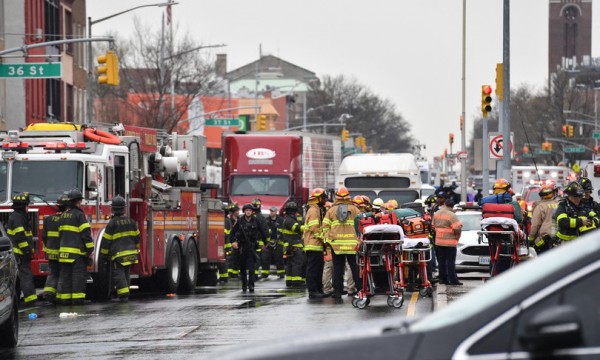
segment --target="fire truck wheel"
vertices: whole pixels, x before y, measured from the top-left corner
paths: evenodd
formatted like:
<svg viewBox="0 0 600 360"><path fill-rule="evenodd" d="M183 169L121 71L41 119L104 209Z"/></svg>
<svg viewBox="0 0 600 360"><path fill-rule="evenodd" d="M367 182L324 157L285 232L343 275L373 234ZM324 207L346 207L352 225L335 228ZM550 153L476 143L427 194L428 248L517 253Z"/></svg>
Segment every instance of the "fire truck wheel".
<svg viewBox="0 0 600 360"><path fill-rule="evenodd" d="M198 256L197 247L195 241L190 239L185 246L183 256L183 262L181 278L180 285L180 289L184 292L192 292L195 288L197 283L198 277Z"/></svg>
<svg viewBox="0 0 600 360"><path fill-rule="evenodd" d="M166 261L166 269L161 270L157 273L159 286L164 293L176 293L177 289L178 289L181 276L181 270L182 256L180 247L178 241L173 241L170 246Z"/></svg>

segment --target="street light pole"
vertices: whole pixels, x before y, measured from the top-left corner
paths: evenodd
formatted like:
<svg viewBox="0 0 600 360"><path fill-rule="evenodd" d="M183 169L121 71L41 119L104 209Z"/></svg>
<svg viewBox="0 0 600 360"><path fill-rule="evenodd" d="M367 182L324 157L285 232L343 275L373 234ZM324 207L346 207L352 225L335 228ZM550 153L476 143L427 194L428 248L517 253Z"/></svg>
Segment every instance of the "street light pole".
<svg viewBox="0 0 600 360"><path fill-rule="evenodd" d="M93 58L92 44L90 41L87 48L88 52L88 57L87 61L88 65L88 74L87 97L87 110L86 123L90 125L93 121L94 83ZM88 38L92 38L92 25L99 23L126 13L135 10L146 7L160 7L179 4L175 2L165 2L159 3L142 5L131 8L96 20L92 20L91 17L88 17Z"/></svg>

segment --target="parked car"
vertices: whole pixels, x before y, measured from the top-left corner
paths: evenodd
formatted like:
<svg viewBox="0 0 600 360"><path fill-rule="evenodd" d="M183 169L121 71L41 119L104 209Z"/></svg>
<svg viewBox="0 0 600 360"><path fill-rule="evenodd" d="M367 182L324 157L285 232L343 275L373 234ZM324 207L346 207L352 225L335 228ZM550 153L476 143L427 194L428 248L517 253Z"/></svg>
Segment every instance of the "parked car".
<svg viewBox="0 0 600 360"><path fill-rule="evenodd" d="M16 347L18 340L18 331L19 327L18 314L18 306L20 291L18 288L18 269L15 257L13 253L11 243L2 224L0 222L0 347Z"/></svg>
<svg viewBox="0 0 600 360"><path fill-rule="evenodd" d="M600 294L600 243L596 233L591 233L545 253L533 261L529 261L495 277L471 292L452 302L447 306L420 318L402 318L366 321L354 326L346 324L329 332L315 331L309 334L297 334L292 342L281 338L276 344L261 346L257 342L215 357L223 359L344 359L591 359L600 359L600 312L597 307Z"/></svg>
<svg viewBox="0 0 600 360"><path fill-rule="evenodd" d="M456 271L474 271L489 272L490 254L488 244L479 242L479 236L477 232L481 230L481 225L482 213L479 211L458 211L456 214L463 226L460 240L457 248L456 267Z"/></svg>

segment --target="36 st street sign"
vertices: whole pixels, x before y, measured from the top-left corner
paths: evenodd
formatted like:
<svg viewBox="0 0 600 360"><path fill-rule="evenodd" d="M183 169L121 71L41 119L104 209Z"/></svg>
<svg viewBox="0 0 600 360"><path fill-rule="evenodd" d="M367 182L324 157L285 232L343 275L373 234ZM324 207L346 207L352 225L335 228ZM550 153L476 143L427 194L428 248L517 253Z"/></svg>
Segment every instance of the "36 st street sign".
<svg viewBox="0 0 600 360"><path fill-rule="evenodd" d="M0 64L0 78L60 78L62 75L62 67L61 63L22 63L20 64Z"/></svg>

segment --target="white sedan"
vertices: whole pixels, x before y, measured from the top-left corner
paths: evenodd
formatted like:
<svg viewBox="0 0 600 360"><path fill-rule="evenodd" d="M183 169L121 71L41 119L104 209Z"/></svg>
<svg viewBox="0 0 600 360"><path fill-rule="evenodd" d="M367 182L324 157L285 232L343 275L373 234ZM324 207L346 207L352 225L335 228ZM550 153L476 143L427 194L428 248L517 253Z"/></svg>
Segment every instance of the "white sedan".
<svg viewBox="0 0 600 360"><path fill-rule="evenodd" d="M489 272L490 255L489 248L487 243L479 243L477 231L481 231L481 225L482 213L479 211L460 211L456 213L463 226L461 237L458 243L456 261L456 271L474 271Z"/></svg>

